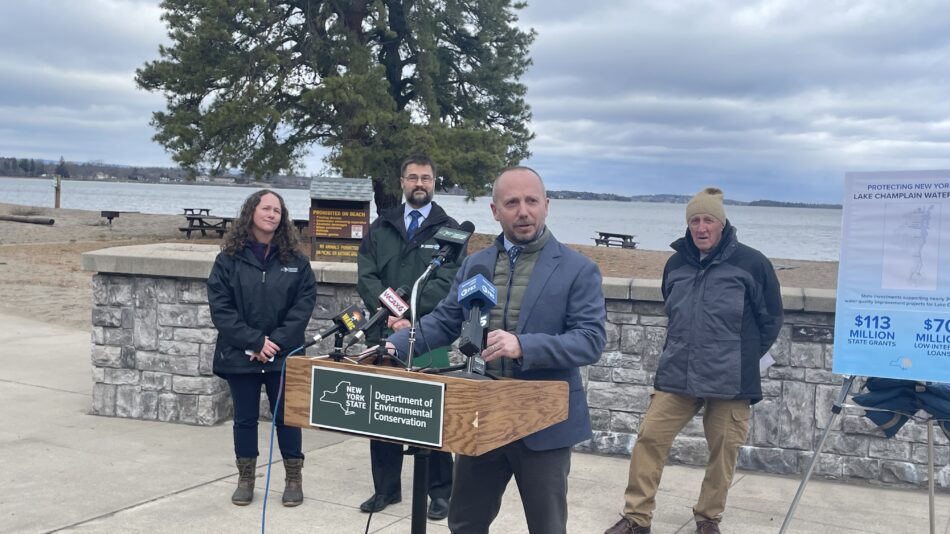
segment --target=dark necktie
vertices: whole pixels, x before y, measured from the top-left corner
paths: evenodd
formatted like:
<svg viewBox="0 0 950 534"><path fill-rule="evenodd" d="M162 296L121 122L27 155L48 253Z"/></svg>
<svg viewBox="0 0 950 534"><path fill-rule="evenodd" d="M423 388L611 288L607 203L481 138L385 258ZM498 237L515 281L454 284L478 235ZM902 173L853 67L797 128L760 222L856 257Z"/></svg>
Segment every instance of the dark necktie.
<svg viewBox="0 0 950 534"><path fill-rule="evenodd" d="M419 221L422 216L420 212L416 210L412 210L409 214L412 219L407 228L407 239L411 241L419 227Z"/></svg>
<svg viewBox="0 0 950 534"><path fill-rule="evenodd" d="M522 251L524 247L518 246L513 246L509 248L507 252L509 259L510 270L514 270L515 263L519 255Z"/></svg>

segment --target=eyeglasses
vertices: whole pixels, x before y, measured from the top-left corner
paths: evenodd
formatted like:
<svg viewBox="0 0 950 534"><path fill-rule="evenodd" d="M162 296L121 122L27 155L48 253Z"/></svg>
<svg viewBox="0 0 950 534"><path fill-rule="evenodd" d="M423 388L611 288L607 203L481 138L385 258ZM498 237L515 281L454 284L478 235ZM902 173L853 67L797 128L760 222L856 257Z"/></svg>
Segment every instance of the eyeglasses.
<svg viewBox="0 0 950 534"><path fill-rule="evenodd" d="M433 183L434 177L430 175L424 175L420 176L418 175L412 174L407 176L403 176L402 179L408 182L420 182L426 184Z"/></svg>

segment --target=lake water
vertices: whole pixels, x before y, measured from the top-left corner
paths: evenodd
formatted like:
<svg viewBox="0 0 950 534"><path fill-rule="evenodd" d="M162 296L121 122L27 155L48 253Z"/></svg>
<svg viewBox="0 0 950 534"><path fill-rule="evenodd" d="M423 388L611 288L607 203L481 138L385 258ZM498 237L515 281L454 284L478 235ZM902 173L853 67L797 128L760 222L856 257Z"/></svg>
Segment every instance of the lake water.
<svg viewBox="0 0 950 534"><path fill-rule="evenodd" d="M552 199L547 222L554 235L562 242L591 245L597 231L634 234L641 248L651 250L669 250L669 243L685 233L685 204L572 200ZM822 209L726 206L727 217L738 230L739 240L760 250L768 257L828 261L838 261L840 237L841 210ZM166 214L181 214L184 207L208 207L213 215L234 216L245 198L252 192L253 188L203 185L153 184L71 181L62 181L61 207L74 209L132 211ZM49 207L53 205L52 180L0 177L0 202ZM488 197L466 202L463 197L436 194L436 200L452 216L459 221L471 220L479 233L498 233L499 227L491 214ZM308 190L276 189L287 201L289 211L294 218L307 218L310 202Z"/></svg>

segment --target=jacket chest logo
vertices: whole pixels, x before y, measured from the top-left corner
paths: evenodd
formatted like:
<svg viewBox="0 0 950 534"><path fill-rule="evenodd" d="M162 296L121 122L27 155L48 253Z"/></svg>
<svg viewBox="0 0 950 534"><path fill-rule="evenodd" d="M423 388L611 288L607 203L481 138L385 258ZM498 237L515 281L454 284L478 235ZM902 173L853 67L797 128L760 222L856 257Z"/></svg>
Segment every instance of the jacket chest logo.
<svg viewBox="0 0 950 534"><path fill-rule="evenodd" d="M295 267L288 267L284 266L286 267L281 267L280 271L282 272L293 273L297 273L299 268Z"/></svg>

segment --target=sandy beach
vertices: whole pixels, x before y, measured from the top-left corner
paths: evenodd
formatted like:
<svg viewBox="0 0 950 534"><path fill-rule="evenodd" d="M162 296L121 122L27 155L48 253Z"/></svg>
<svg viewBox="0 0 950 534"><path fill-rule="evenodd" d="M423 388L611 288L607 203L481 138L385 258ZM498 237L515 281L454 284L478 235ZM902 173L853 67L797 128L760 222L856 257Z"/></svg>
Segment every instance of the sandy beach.
<svg viewBox="0 0 950 534"><path fill-rule="evenodd" d="M221 239L213 238L185 240L178 228L185 222L182 216L133 213L122 213L111 225L96 211L34 207L0 203L0 215L12 215L51 218L56 222L51 226L0 221L0 307L5 313L85 329L89 328L91 308L91 279L93 274L80 270L80 256L83 252L117 246L164 242L188 242L219 244ZM629 250L581 245L570 245L591 258L599 265L604 276L636 278L659 278L670 251ZM794 287L835 288L837 276L837 262L819 262L774 258L773 262L782 285ZM476 249L486 246L495 236L475 234L469 247Z"/></svg>

